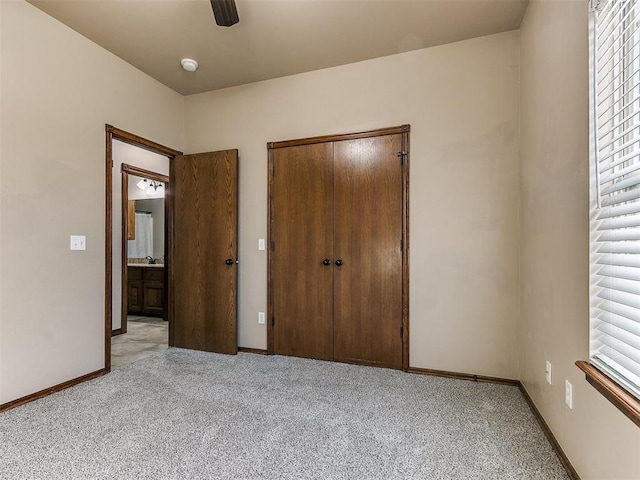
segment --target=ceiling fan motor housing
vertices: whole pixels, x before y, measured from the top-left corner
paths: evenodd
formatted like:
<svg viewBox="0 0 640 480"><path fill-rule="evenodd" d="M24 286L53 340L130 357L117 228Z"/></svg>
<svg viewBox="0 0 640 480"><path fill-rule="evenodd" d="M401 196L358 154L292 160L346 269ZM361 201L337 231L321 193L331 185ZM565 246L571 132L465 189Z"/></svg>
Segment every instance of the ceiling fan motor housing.
<svg viewBox="0 0 640 480"><path fill-rule="evenodd" d="M235 4L235 0L210 0L217 25L222 26L229 27L239 22L238 12Z"/></svg>

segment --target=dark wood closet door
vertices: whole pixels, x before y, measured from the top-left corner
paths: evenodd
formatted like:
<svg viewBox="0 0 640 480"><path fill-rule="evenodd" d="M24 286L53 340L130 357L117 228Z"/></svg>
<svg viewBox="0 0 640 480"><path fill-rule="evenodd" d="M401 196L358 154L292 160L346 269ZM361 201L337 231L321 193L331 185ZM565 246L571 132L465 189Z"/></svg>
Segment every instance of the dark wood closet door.
<svg viewBox="0 0 640 480"><path fill-rule="evenodd" d="M173 346L229 354L237 354L237 207L238 161L237 150L222 151L174 157L170 165L170 205L173 210L174 234L170 270L170 318L172 322Z"/></svg>
<svg viewBox="0 0 640 480"><path fill-rule="evenodd" d="M332 144L323 143L275 149L273 153L273 166L271 192L271 278L272 312L274 321L272 327L274 353L322 359L333 359L333 256L332 247L333 223L332 205L333 198L333 177Z"/></svg>
<svg viewBox="0 0 640 480"><path fill-rule="evenodd" d="M403 198L402 163L398 154L402 149L402 136L398 134L334 142L335 232L334 250L336 259L342 261L342 266L334 266L335 299L334 350L336 360L402 368L402 341L401 332L403 308L402 288L403 284L402 266Z"/></svg>

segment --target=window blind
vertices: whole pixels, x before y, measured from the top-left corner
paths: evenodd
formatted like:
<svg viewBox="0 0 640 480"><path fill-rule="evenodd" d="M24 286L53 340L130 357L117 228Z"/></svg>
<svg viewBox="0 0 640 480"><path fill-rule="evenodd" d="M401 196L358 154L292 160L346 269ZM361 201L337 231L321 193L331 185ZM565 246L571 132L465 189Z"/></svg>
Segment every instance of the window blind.
<svg viewBox="0 0 640 480"><path fill-rule="evenodd" d="M590 339L591 361L640 399L640 0L600 0L593 14L593 28L591 32L592 116L595 162L591 177L591 270L591 318Z"/></svg>

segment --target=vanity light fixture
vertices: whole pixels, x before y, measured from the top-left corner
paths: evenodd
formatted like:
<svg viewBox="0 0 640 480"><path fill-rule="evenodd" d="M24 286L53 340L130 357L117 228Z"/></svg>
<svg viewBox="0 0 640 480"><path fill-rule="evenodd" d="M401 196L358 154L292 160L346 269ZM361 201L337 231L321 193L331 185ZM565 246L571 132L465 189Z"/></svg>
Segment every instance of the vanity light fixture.
<svg viewBox="0 0 640 480"><path fill-rule="evenodd" d="M141 179L136 185L138 189L144 190L147 195L154 194L160 188L164 186L162 182L155 181L153 180L149 181L148 179Z"/></svg>
<svg viewBox="0 0 640 480"><path fill-rule="evenodd" d="M146 190L146 194L148 195L156 193L158 189L163 187L163 182L151 181L149 184L148 188Z"/></svg>
<svg viewBox="0 0 640 480"><path fill-rule="evenodd" d="M197 70L198 66L198 62L195 60L187 58L183 58L181 61L181 64L184 70L189 72L193 72Z"/></svg>

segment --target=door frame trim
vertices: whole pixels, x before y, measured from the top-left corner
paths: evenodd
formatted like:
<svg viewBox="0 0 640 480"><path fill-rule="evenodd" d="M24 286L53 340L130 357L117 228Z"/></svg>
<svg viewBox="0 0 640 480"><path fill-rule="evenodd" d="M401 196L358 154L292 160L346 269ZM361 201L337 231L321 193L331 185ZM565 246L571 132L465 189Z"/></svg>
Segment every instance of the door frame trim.
<svg viewBox="0 0 640 480"><path fill-rule="evenodd" d="M409 168L410 146L410 124L352 133L320 136L267 143L268 155L268 210L267 233L268 237L267 262L267 353L274 354L273 313L273 291L272 286L273 258L272 239L274 150L280 148L374 137L400 134L402 143L402 170L403 210L402 233L403 239L402 260L402 370L406 372L409 368Z"/></svg>
<svg viewBox="0 0 640 480"><path fill-rule="evenodd" d="M121 252L121 328L117 330L112 330L112 335L127 333L127 319L128 275L127 269L128 261L128 221L129 217L128 204L128 187L129 175L132 175L156 181L163 182L165 186L165 193L169 188L169 176L148 170L128 164L121 164L122 216L121 239L122 245ZM167 258L168 248L167 238L171 238L167 235L167 224L166 219L169 213L167 210L167 200L165 195L164 202L165 222L165 226L163 234L165 240L164 257ZM164 283L164 291L163 295L165 304L164 320L167 318L167 293L168 288L166 266L165 267L164 274L165 278ZM170 336L172 327L170 322L168 327Z"/></svg>
<svg viewBox="0 0 640 480"><path fill-rule="evenodd" d="M112 267L113 255L113 191L113 139L168 157L170 162L176 155L183 155L181 152L115 127L105 123L106 142L105 181L105 298L104 311L105 315L104 332L105 372L109 372L111 368L112 307L113 295L113 271ZM173 227L171 214L169 210L164 232ZM165 191L165 209L170 205L170 190L168 187ZM170 265L170 258L165 258L165 269Z"/></svg>

